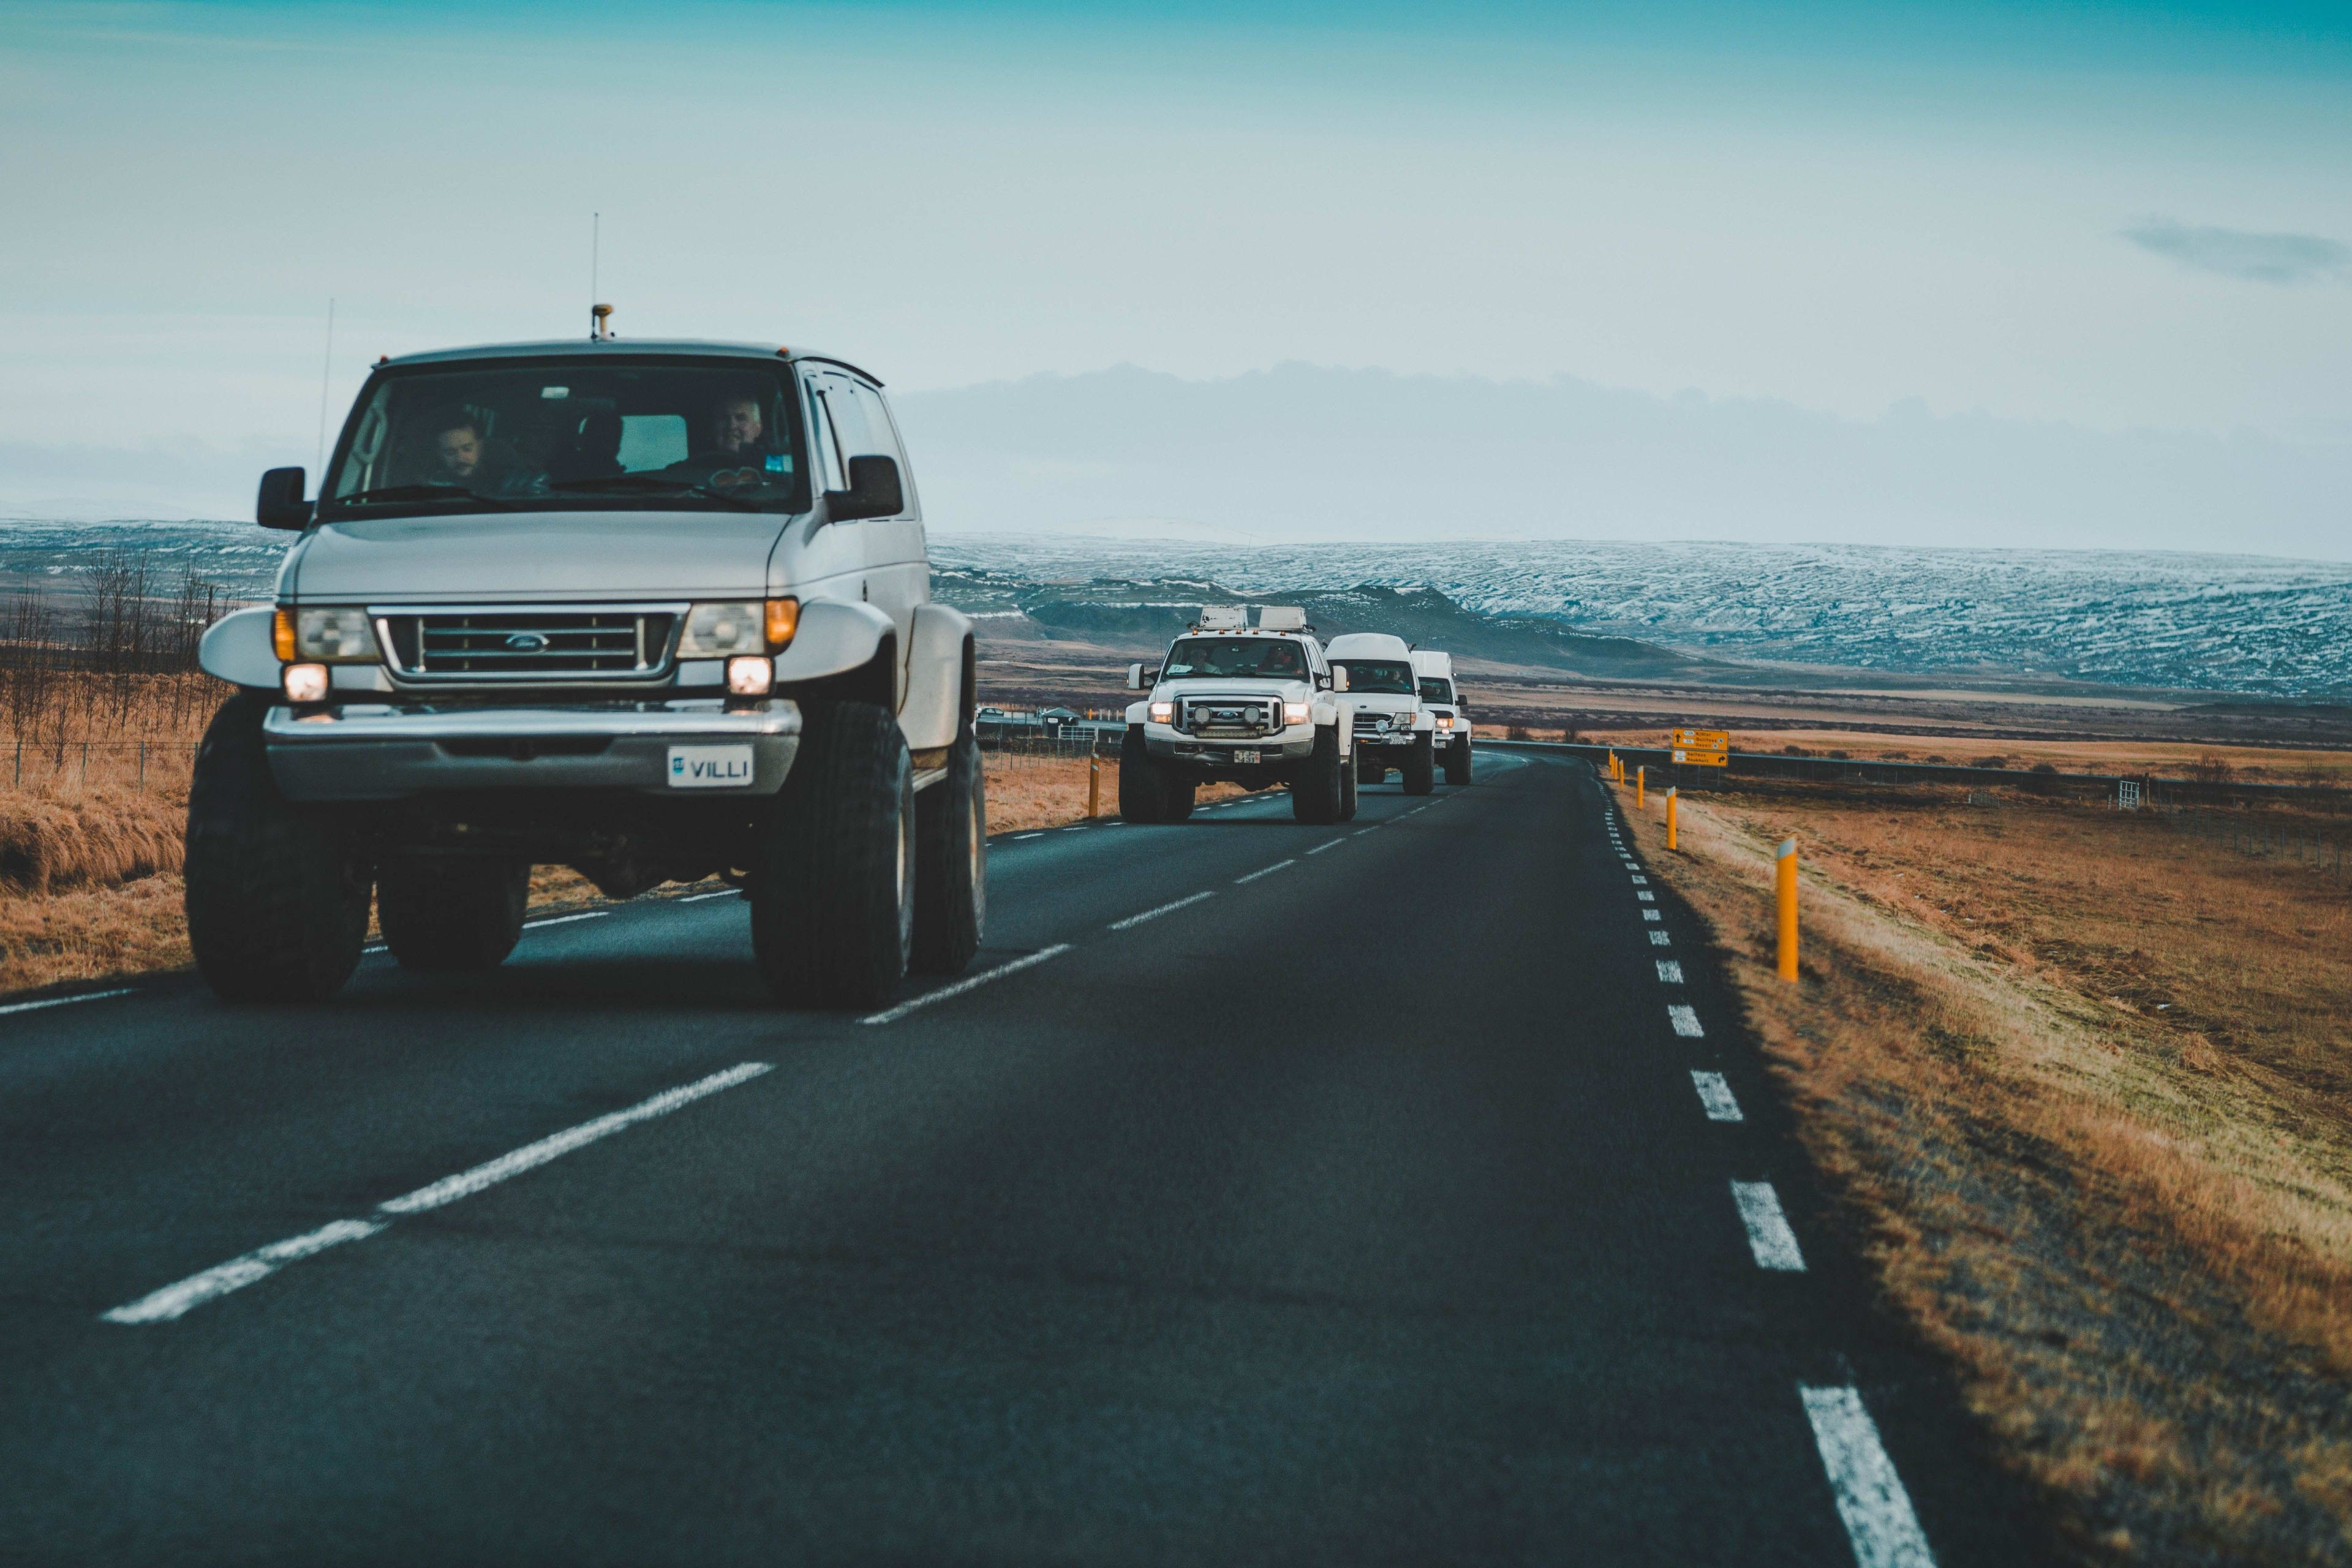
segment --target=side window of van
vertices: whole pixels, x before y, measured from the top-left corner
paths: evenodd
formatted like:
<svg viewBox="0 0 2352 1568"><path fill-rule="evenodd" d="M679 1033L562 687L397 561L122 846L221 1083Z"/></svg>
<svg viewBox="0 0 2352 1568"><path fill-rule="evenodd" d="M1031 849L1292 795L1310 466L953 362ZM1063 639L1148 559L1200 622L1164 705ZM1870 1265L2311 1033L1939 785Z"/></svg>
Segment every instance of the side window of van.
<svg viewBox="0 0 2352 1568"><path fill-rule="evenodd" d="M837 427L832 406L835 401L827 385L832 377L810 376L805 383L811 437L816 458L815 467L820 487L826 491L846 489L845 467L843 461Z"/></svg>

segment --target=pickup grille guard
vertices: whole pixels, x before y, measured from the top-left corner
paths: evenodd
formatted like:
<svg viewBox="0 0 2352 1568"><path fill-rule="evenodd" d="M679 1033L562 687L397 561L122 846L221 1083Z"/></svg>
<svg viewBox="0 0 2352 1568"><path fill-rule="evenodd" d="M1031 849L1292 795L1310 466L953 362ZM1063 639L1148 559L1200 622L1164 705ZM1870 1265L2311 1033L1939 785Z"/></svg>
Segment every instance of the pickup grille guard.
<svg viewBox="0 0 2352 1568"><path fill-rule="evenodd" d="M1180 700L1174 727L1185 733L1206 738L1257 738L1282 729L1279 700L1243 697L1188 696Z"/></svg>

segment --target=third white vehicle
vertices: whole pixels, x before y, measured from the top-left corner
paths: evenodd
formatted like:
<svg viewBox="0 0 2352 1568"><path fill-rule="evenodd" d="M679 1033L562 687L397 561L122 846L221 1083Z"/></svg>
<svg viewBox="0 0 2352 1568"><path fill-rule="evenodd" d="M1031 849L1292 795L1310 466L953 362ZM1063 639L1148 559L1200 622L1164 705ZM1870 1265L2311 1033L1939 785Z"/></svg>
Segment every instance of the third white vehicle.
<svg viewBox="0 0 2352 1568"><path fill-rule="evenodd" d="M1352 711L1356 779L1360 783L1381 783L1391 767L1400 771L1406 795L1428 795L1435 787L1434 715L1421 703L1411 647L1402 637L1383 633L1351 633L1333 638L1327 651L1335 671L1344 672L1341 700Z"/></svg>
<svg viewBox="0 0 2352 1568"><path fill-rule="evenodd" d="M1472 781L1472 726L1466 705L1456 683L1450 655L1443 651L1416 648L1410 654L1422 702L1433 715L1435 749L1448 785L1465 785Z"/></svg>

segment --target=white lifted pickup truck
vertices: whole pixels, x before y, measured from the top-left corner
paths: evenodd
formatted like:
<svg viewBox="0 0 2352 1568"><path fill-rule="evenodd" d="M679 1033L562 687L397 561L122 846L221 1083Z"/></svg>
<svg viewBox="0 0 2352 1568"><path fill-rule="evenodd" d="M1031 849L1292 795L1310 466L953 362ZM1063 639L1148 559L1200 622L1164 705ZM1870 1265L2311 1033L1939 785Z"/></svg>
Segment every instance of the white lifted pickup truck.
<svg viewBox="0 0 2352 1568"><path fill-rule="evenodd" d="M1472 780L1472 725L1465 702L1457 687L1450 655L1443 651L1414 648L1411 657L1422 703L1433 715L1435 749L1448 785L1467 785Z"/></svg>
<svg viewBox="0 0 2352 1568"><path fill-rule="evenodd" d="M1345 704L1352 710L1357 775L1361 783L1381 784L1391 766L1401 773L1405 795L1430 795L1434 787L1434 716L1421 704L1409 644L1391 634L1354 633L1333 638L1328 654L1333 665L1344 676Z"/></svg>
<svg viewBox="0 0 2352 1568"><path fill-rule="evenodd" d="M1179 822L1191 815L1199 784L1234 781L1253 790L1287 784L1296 820L1313 825L1352 820L1357 805L1347 709L1334 695L1335 675L1300 608L1264 605L1256 627L1248 626L1246 606L1206 606L1190 631L1175 639L1160 667L1130 666L1129 688L1150 695L1129 707L1118 778L1120 815L1129 823Z"/></svg>
<svg viewBox="0 0 2352 1568"><path fill-rule="evenodd" d="M314 501L299 468L263 476L257 521L299 533L279 568L275 605L226 616L202 639L203 668L238 688L206 731L191 784L185 869L187 921L198 970L224 998L313 1000L336 991L358 963L373 899L386 945L409 968L478 969L498 964L518 942L531 866L564 863L617 899L670 881L725 876L749 895L752 956L773 995L791 1004L866 1006L890 996L908 970L961 971L980 943L985 904L985 828L971 622L930 599L924 521L880 382L840 359L772 344L619 342L595 339L421 353L377 363L362 390Z"/></svg>

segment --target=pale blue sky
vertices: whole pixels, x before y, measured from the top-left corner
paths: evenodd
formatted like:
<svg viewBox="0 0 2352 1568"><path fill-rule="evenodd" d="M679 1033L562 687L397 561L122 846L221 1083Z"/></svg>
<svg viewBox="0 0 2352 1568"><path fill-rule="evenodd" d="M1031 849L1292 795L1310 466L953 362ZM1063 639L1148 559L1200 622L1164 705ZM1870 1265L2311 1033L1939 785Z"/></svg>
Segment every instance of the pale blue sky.
<svg viewBox="0 0 2352 1568"><path fill-rule="evenodd" d="M1914 397L1937 413L2344 444L2352 433L2352 44L2341 8L1806 5L1772 7L1291 7L11 5L0 15L0 452L157 447L306 459L314 437L326 300L338 299L337 404L375 353L584 331L590 211L604 212L604 286L624 333L766 338L825 344L910 390L1129 363L1202 379L1295 363L1776 399L1861 421Z"/></svg>

